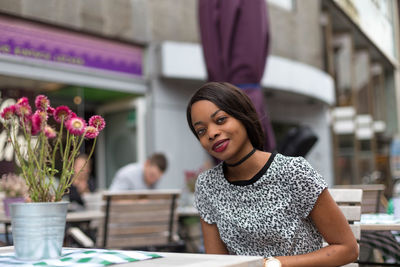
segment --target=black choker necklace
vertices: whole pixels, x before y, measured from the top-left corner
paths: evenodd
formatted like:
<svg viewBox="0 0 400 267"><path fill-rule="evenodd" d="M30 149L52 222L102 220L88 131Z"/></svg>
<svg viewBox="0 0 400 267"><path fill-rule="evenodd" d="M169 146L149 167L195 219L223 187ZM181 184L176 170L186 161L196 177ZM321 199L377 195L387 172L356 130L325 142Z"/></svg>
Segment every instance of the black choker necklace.
<svg viewBox="0 0 400 267"><path fill-rule="evenodd" d="M257 148L253 148L252 151L251 151L245 156L240 160L238 162L231 164L227 164L229 163L224 162L225 165L229 167L234 167L239 165L245 161L255 153L256 149Z"/></svg>

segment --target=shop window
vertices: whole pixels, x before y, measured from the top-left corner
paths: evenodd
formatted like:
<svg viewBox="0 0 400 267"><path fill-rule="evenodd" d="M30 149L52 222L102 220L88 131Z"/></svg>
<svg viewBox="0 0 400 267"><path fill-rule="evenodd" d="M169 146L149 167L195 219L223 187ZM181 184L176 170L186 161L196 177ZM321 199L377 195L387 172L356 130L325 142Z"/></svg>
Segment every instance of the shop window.
<svg viewBox="0 0 400 267"><path fill-rule="evenodd" d="M346 185L353 184L355 183L354 178L354 166L353 157L349 155L342 155L336 158L336 175L335 184L342 185Z"/></svg>
<svg viewBox="0 0 400 267"><path fill-rule="evenodd" d="M373 116L375 121L378 120L386 121L385 110L385 106L386 106L385 102L384 82L384 78L382 66L379 64L374 64L371 68L372 77L371 78L371 85L373 97Z"/></svg>
<svg viewBox="0 0 400 267"><path fill-rule="evenodd" d="M354 57L354 65L353 63L354 69L353 71L354 75L354 87L356 107L358 114L372 114L372 109L371 105L372 97L370 91L370 63L369 54L368 50L357 50Z"/></svg>
<svg viewBox="0 0 400 267"><path fill-rule="evenodd" d="M349 106L353 105L352 92L352 72L353 74L352 66L353 48L352 50L353 42L350 34L345 33L334 35L334 63L336 88L337 106Z"/></svg>
<svg viewBox="0 0 400 267"><path fill-rule="evenodd" d="M104 115L107 125L105 129L106 159L106 187L108 188L117 170L122 167L130 163L133 163L137 161L137 147L136 110L129 110L117 111L110 113Z"/></svg>
<svg viewBox="0 0 400 267"><path fill-rule="evenodd" d="M354 156L355 156L355 141L354 134L344 134L340 135L334 135L335 143L335 152L336 150L335 157L335 184L343 185L348 184L352 184L356 183L356 172Z"/></svg>

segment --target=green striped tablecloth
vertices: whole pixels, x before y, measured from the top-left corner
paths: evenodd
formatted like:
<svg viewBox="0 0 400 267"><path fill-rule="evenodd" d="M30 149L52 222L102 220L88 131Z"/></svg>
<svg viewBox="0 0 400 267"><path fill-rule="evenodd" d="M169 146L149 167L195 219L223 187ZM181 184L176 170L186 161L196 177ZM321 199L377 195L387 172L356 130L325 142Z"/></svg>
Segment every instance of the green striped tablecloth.
<svg viewBox="0 0 400 267"><path fill-rule="evenodd" d="M161 256L157 254L148 252L138 251L112 250L98 249L63 249L62 256L57 259L49 259L37 261L22 261L15 258L14 252L6 253L0 255L0 266L10 267L13 266L29 267L46 266L74 266L97 267L130 262L145 260L156 258L160 258Z"/></svg>

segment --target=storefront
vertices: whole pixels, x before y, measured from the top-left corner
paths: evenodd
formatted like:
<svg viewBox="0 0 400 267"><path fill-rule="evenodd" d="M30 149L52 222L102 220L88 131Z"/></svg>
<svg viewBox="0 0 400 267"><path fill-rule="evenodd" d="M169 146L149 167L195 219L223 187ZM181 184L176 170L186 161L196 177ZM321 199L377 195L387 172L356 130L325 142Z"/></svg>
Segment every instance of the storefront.
<svg viewBox="0 0 400 267"><path fill-rule="evenodd" d="M109 184L116 169L131 161L141 160L145 159L144 120L146 106L143 99L147 89L144 76L144 48L140 46L129 43L118 42L91 35L55 27L9 16L0 15L0 84L1 96L0 103L2 108L16 101L19 97L26 96L32 101L37 94L44 94L48 96L53 106L68 105L75 113L87 119L94 114L102 114L108 123L104 132L100 135L96 148L94 173L98 182L98 187L103 188ZM5 132L0 129L0 174L13 171L15 167L12 148L7 144ZM86 143L89 148L91 143Z"/></svg>
<svg viewBox="0 0 400 267"><path fill-rule="evenodd" d="M335 85L336 105L332 113L332 124L335 178L335 184L357 184L382 183L386 185L386 195L390 197L392 180L389 165L389 147L392 139L398 131L398 109L397 105L398 91L398 86L396 79L398 75L398 43L396 35L398 31L396 10L397 6L396 1L323 1L323 15L322 15L326 64L327 72L335 78Z"/></svg>

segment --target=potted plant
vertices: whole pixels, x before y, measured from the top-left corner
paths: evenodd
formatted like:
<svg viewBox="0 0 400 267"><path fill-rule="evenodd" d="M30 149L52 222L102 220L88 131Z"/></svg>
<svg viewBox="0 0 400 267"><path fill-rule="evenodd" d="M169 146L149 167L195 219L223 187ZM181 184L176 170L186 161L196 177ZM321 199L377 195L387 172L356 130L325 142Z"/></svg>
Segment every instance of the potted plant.
<svg viewBox="0 0 400 267"><path fill-rule="evenodd" d="M34 113L27 98L23 97L18 100L16 104L7 107L0 113L1 121L15 152L17 164L20 166L21 176L25 181L28 188L28 197L29 203L22 203L12 204L10 208L11 220L13 231L13 239L16 256L21 259L30 260L60 257L64 235L65 224L68 202L62 201L62 197L67 193L73 181L74 173L73 167L75 159L79 153L81 146L86 138L95 139L87 160L91 158L94 150L98 134L105 126L105 120L100 116L96 115L91 117L88 124L74 113L67 106L51 107L50 102L46 96L40 95L35 98L35 109ZM56 161L60 161L62 166L60 170L56 168ZM50 120L54 121L56 128L50 124Z"/></svg>
<svg viewBox="0 0 400 267"><path fill-rule="evenodd" d="M28 189L26 185L25 180L20 176L13 173L10 173L2 175L0 183L0 190L4 192L5 196L3 199L3 204L4 212L7 217L10 215L9 210L9 205L12 203L25 202L26 197Z"/></svg>

